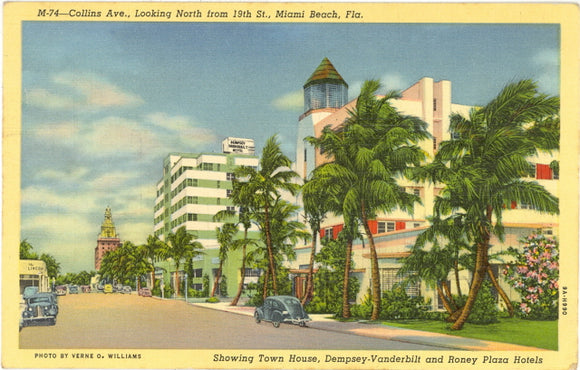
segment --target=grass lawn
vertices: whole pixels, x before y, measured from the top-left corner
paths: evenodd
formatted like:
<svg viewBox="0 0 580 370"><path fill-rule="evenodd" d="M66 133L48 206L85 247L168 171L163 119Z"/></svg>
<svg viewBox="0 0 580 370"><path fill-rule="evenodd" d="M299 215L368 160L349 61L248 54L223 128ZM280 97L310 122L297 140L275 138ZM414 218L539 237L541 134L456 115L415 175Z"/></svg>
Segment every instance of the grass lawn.
<svg viewBox="0 0 580 370"><path fill-rule="evenodd" d="M558 321L536 321L524 320L517 318L500 318L500 323L485 325L479 325L466 323L461 330L449 330L451 324L442 321L420 320L383 321L385 325L424 331L440 333L464 337L529 346L552 350L558 350Z"/></svg>

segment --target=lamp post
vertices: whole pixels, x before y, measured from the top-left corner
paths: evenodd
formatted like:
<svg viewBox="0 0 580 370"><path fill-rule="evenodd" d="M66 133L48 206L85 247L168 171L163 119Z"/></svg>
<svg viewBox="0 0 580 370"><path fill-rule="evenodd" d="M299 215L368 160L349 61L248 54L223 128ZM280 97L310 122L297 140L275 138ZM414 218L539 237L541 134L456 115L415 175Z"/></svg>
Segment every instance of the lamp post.
<svg viewBox="0 0 580 370"><path fill-rule="evenodd" d="M188 300L188 275L189 274L185 273L185 301L187 304Z"/></svg>

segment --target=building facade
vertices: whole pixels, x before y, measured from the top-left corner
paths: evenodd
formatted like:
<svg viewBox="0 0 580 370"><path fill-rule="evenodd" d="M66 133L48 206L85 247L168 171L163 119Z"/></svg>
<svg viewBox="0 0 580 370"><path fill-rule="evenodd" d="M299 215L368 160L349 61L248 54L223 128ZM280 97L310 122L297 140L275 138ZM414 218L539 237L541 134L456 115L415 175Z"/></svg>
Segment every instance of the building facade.
<svg viewBox="0 0 580 370"><path fill-rule="evenodd" d="M202 290L204 274L208 276L212 288L215 274L219 265L219 245L216 238L216 228L222 226L223 222L214 221L215 214L224 210L238 211L229 198L231 192L235 169L240 166L247 166L257 168L259 160L254 154L254 143L252 139L226 138L222 144L222 153L173 153L168 155L164 161L162 178L157 184L157 194L154 211L154 234L162 240L167 240L167 235L184 226L188 232L196 236L196 240L202 244L204 253L194 259L191 273L193 279L191 289ZM227 292L221 292L222 295L233 296L236 291L240 275L241 259L241 251L231 251L224 265L222 275L226 277L227 285ZM174 279L168 277L176 273L173 260L156 261L156 280L163 277L168 284L173 284ZM182 260L178 273L182 282L185 277L185 265ZM241 238L243 234L241 228L236 237ZM253 281L248 277L245 281Z"/></svg>
<svg viewBox="0 0 580 370"><path fill-rule="evenodd" d="M121 241L118 234L117 234L115 225L113 221L112 216L111 208L107 207L105 211L104 219L101 227L101 231L98 237L97 241L97 245L95 248L95 255L94 260L96 272L100 269L102 260L104 255L108 252L117 249L121 245Z"/></svg>
<svg viewBox="0 0 580 370"><path fill-rule="evenodd" d="M350 110L355 109L356 99L346 102L348 85L328 59L324 59L304 86L304 112L299 118L295 170L305 180L313 169L328 160L327 156L304 141L307 136L318 137L325 127L336 128L348 118ZM377 248L382 289L386 291L401 280L397 273L419 234L429 226L428 218L432 213L435 198L441 190L437 185L400 180L399 184L409 192L419 196L422 204L416 204L412 215L400 210L380 215L369 223ZM441 142L450 139L449 118L452 113L466 114L473 107L452 103L452 85L450 81L435 81L431 78L424 77L402 92L402 98L392 101L393 106L402 114L415 116L425 121L432 139L423 141L420 145L430 159L434 157ZM548 234L557 234L558 219L556 215L541 214L525 204L511 203L504 213L503 220L506 234L503 242L493 238L490 253L500 252L511 246L517 246L520 238L538 231ZM367 240L357 240L353 246L354 275L361 283L358 300L364 296L370 286L370 253ZM536 165L536 181L553 194L558 195L558 178L548 165L557 157L557 153L551 155L542 155L528 160ZM309 261L310 245L296 247L297 259L291 265L294 276L294 292L304 291L304 273ZM342 217L328 215L320 230L320 238L336 238L343 227ZM435 309L441 307L437 293L423 284L408 288L408 294L430 297ZM470 278L468 272L463 272L461 279L462 292L468 292ZM503 287L513 299L520 297L502 282ZM501 266L495 264L493 268L497 274ZM340 107L338 102L345 102Z"/></svg>

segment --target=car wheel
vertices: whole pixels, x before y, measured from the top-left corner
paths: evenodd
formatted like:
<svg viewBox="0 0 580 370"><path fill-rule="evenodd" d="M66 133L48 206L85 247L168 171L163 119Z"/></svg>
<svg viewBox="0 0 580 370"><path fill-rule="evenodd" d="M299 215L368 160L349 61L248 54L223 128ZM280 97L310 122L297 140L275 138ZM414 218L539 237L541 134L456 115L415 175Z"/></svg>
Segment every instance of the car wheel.
<svg viewBox="0 0 580 370"><path fill-rule="evenodd" d="M306 323L303 321L302 320L299 324L300 327L306 327Z"/></svg>
<svg viewBox="0 0 580 370"><path fill-rule="evenodd" d="M256 311L254 314L255 322L259 324L261 321L261 319L259 313Z"/></svg>
<svg viewBox="0 0 580 370"><path fill-rule="evenodd" d="M279 314L275 314L272 320L272 323L275 328L278 328L280 325L281 319Z"/></svg>

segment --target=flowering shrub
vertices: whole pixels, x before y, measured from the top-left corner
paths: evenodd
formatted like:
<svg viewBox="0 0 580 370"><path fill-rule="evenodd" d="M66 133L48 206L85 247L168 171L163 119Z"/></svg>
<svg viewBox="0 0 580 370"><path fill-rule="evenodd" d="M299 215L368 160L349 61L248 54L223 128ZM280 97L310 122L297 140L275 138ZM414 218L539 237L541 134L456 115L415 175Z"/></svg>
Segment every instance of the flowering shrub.
<svg viewBox="0 0 580 370"><path fill-rule="evenodd" d="M559 257L557 240L541 235L534 234L520 241L523 243L523 251L510 247L507 252L515 257L515 261L507 266L503 272L505 280L521 295L521 302L519 308L522 317L530 319L543 320L553 320L558 318L558 297Z"/></svg>

